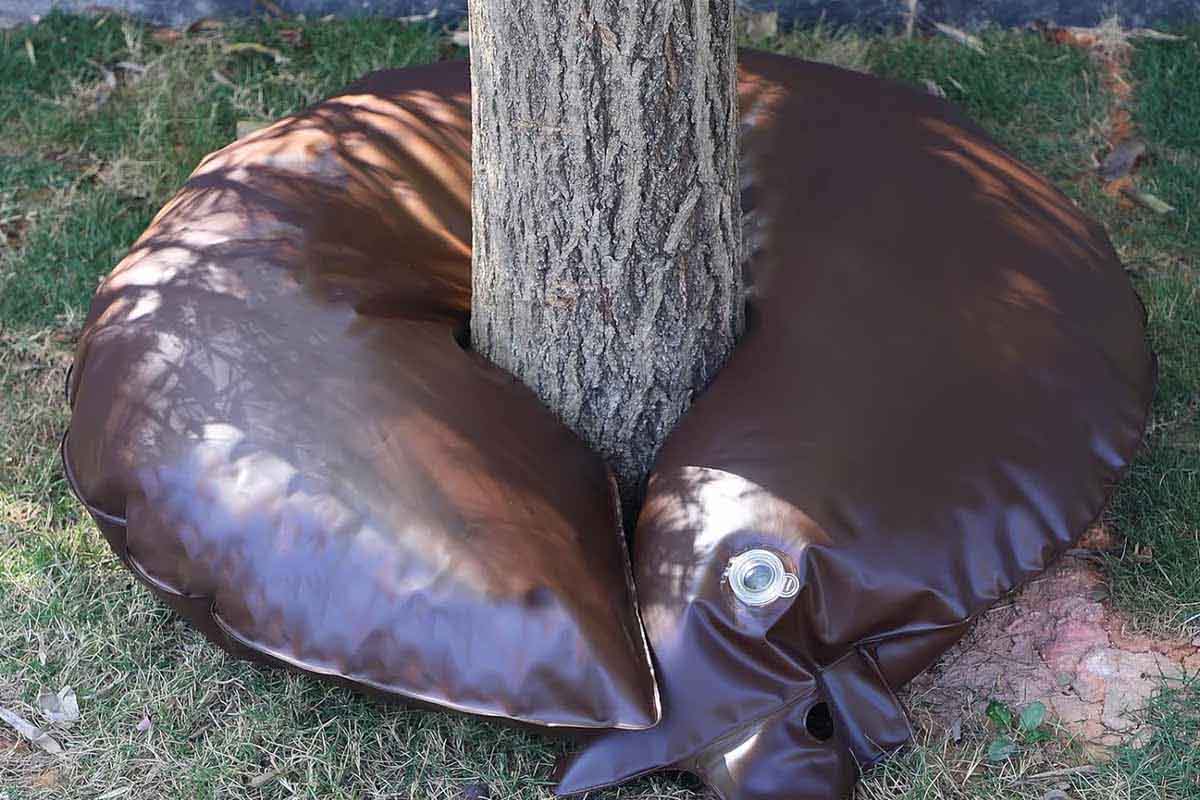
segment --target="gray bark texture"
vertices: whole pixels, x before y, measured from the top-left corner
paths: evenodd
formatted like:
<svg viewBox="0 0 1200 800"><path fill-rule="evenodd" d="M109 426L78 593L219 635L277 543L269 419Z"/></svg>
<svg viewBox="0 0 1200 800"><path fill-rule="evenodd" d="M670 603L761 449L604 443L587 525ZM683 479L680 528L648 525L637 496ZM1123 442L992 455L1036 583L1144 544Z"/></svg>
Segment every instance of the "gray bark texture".
<svg viewBox="0 0 1200 800"><path fill-rule="evenodd" d="M736 74L732 0L470 0L473 93L473 273L472 348L523 381L606 461L616 473L627 518L641 497L644 479L661 442L732 351L744 321L737 155Z"/></svg>

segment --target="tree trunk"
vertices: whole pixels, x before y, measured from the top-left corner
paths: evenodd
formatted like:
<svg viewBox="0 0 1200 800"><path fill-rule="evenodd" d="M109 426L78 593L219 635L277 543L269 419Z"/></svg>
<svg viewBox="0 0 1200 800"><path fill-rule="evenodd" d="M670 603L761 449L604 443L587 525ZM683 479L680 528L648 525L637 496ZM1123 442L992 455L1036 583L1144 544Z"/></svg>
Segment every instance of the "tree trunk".
<svg viewBox="0 0 1200 800"><path fill-rule="evenodd" d="M643 483L657 449L688 406L727 359L742 328L744 303L740 258L740 212L737 169L736 58L733 36L733 0L527 0L470 0L473 93L473 348L520 379L610 464L617 476L627 514L640 502Z"/></svg>

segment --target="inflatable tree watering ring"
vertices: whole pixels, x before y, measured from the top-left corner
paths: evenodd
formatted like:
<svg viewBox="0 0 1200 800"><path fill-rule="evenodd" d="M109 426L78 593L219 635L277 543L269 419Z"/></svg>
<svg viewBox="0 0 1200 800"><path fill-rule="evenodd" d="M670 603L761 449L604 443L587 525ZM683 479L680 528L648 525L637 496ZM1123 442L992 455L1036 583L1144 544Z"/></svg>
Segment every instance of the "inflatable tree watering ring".
<svg viewBox="0 0 1200 800"><path fill-rule="evenodd" d="M582 792L663 768L695 771L726 800L805 800L840 796L859 772L909 740L909 724L895 691L934 661L996 600L1041 570L1094 520L1139 443L1152 393L1155 363L1144 342L1145 313L1101 228L944 101L871 77L779 56L742 52L739 86L752 295L748 329L732 358L662 447L628 553L611 474L527 389L459 344L470 306L470 84L465 63L374 73L330 99L210 155L96 292L67 387L74 414L62 448L67 477L121 561L153 591L227 651L418 704L593 735L558 767L559 793Z"/></svg>

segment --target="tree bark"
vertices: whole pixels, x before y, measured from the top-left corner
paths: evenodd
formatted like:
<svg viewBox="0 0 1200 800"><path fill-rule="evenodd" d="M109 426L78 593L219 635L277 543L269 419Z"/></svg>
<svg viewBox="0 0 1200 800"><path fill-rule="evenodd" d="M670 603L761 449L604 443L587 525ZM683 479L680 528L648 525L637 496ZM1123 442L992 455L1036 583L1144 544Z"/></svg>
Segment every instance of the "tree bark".
<svg viewBox="0 0 1200 800"><path fill-rule="evenodd" d="M742 328L744 313L737 164L736 67L732 0L470 0L473 93L473 279L472 348L521 379L614 468L627 514L640 500L643 482L661 442L729 355Z"/></svg>

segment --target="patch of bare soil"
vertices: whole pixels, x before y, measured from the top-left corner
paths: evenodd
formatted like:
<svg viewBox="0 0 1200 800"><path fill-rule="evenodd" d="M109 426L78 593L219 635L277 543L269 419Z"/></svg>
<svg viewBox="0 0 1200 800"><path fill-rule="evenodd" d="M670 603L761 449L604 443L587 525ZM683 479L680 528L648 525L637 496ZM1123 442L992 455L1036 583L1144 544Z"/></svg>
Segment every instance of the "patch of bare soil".
<svg viewBox="0 0 1200 800"><path fill-rule="evenodd" d="M1097 527L1046 573L981 617L970 633L929 671L912 682L906 699L914 709L915 721L934 731L954 731L966 717L981 716L990 699L1018 708L1036 701L1044 702L1049 714L1096 757L1104 757L1114 745L1133 740L1139 734L1137 716L1163 679L1177 679L1200 668L1200 641L1158 639L1136 634L1128 619L1109 605L1105 575L1094 554L1114 547L1113 535Z"/></svg>

